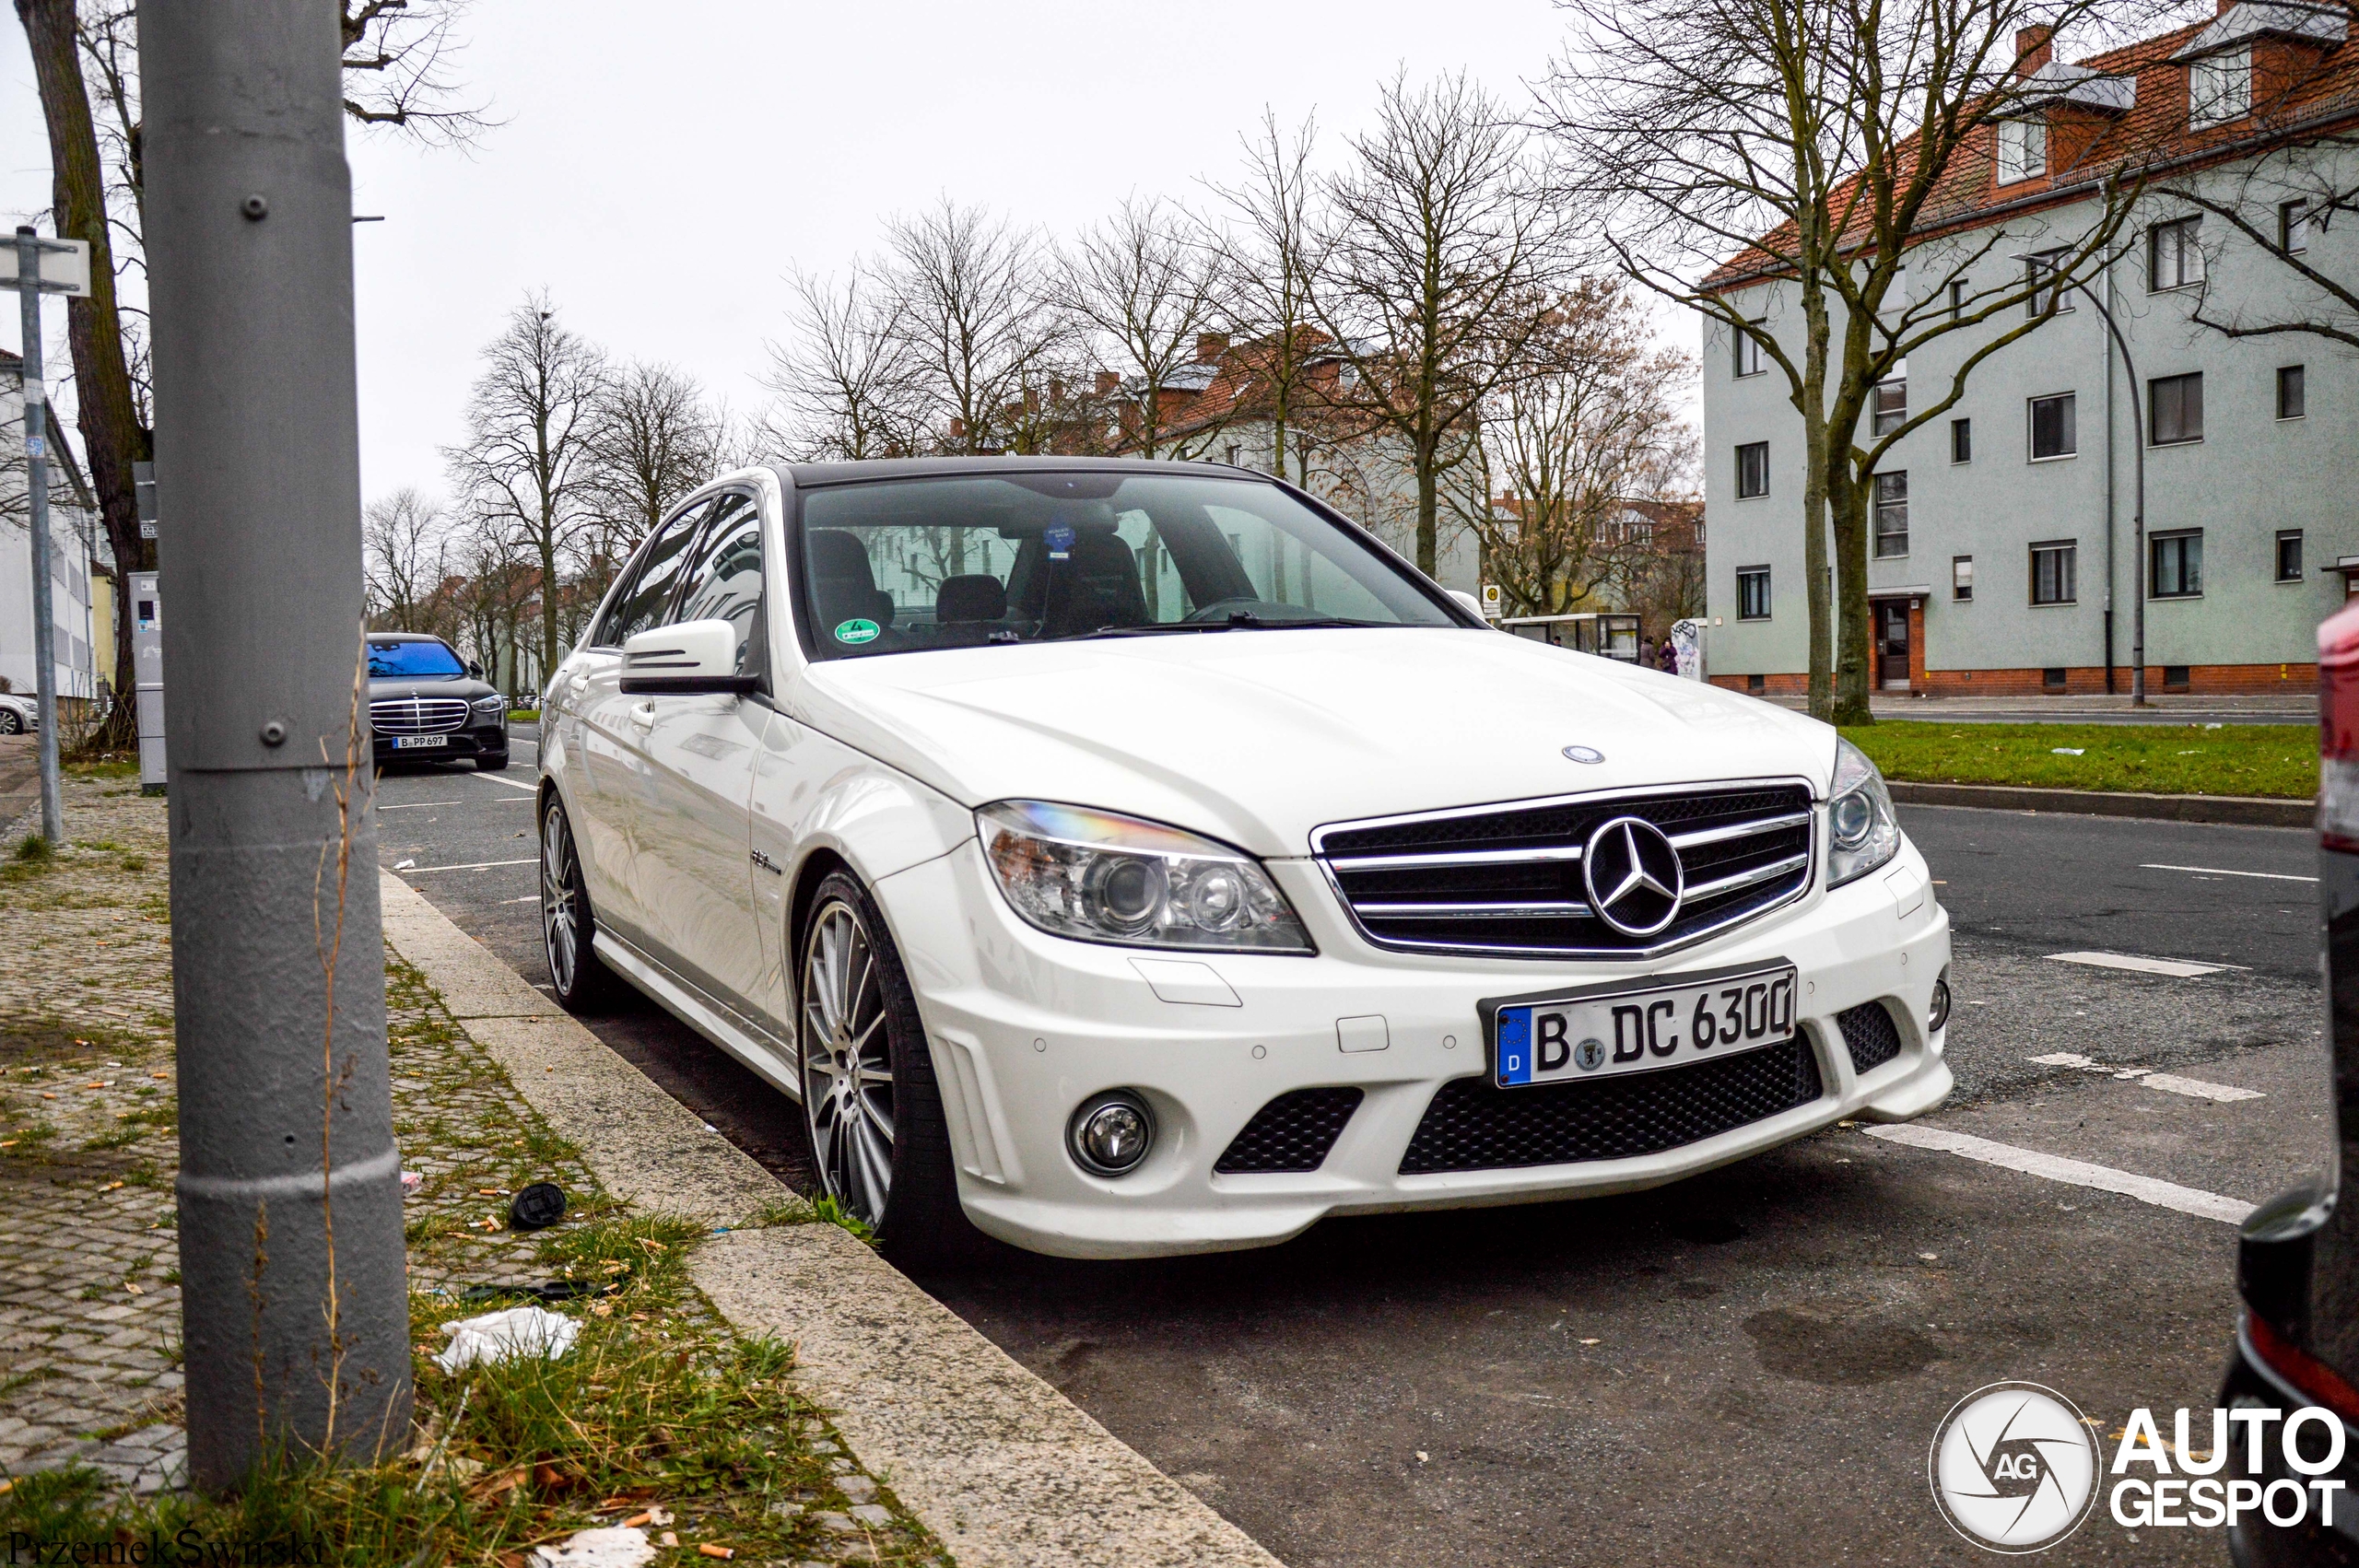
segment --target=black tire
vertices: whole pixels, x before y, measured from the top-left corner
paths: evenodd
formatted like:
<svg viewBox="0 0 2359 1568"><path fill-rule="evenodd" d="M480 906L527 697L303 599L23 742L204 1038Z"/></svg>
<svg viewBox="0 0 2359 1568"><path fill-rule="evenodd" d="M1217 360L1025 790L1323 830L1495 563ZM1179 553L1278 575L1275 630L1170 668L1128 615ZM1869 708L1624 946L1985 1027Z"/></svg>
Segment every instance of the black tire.
<svg viewBox="0 0 2359 1568"><path fill-rule="evenodd" d="M624 983L606 967L595 952L596 923L582 876L577 846L562 802L552 790L543 808L540 833L540 874L544 949L556 1000L570 1013L598 1013L608 1010L620 997Z"/></svg>
<svg viewBox="0 0 2359 1568"><path fill-rule="evenodd" d="M0 734L15 734L24 732L26 728L20 716L12 708L0 708Z"/></svg>
<svg viewBox="0 0 2359 1568"><path fill-rule="evenodd" d="M476 770L480 772L502 772L510 766L511 759L509 752L496 754L479 755L475 760Z"/></svg>
<svg viewBox="0 0 2359 1568"><path fill-rule="evenodd" d="M804 1127L822 1192L874 1231L882 1252L898 1266L937 1268L974 1262L990 1246L967 1218L958 1198L952 1153L930 1050L905 971L875 903L855 877L838 871L817 887L798 940L796 1033Z"/></svg>

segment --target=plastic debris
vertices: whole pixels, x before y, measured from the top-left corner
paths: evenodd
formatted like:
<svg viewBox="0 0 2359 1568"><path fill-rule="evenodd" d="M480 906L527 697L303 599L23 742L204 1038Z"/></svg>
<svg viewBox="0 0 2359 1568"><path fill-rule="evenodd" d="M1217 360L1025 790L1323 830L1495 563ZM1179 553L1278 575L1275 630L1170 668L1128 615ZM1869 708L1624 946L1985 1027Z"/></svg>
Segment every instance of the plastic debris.
<svg viewBox="0 0 2359 1568"><path fill-rule="evenodd" d="M2052 755L2077 756L2084 755L2086 748L2052 747L2051 751Z"/></svg>
<svg viewBox="0 0 2359 1568"><path fill-rule="evenodd" d="M620 1289L618 1281L594 1282L584 1281L552 1279L542 1282L520 1281L479 1284L464 1288L460 1298L466 1301L487 1301L519 1296L551 1303L612 1294Z"/></svg>
<svg viewBox="0 0 2359 1568"><path fill-rule="evenodd" d="M397 871L408 869L415 866L417 862L413 857L397 860L393 869Z"/></svg>
<svg viewBox="0 0 2359 1568"><path fill-rule="evenodd" d="M580 1325L572 1319L533 1305L461 1320L442 1327L452 1342L433 1359L448 1374L479 1363L496 1363L528 1354L552 1360L569 1352L580 1333Z"/></svg>
<svg viewBox="0 0 2359 1568"><path fill-rule="evenodd" d="M627 1526L596 1527L580 1531L560 1544L535 1547L529 1562L535 1568L639 1568L653 1560L657 1552L641 1529Z"/></svg>
<svg viewBox="0 0 2359 1568"><path fill-rule="evenodd" d="M529 1185L513 1195L510 1208L510 1222L514 1230L528 1231L548 1228L559 1223L566 1213L567 1200L563 1190L554 1183L539 1182Z"/></svg>
<svg viewBox="0 0 2359 1568"><path fill-rule="evenodd" d="M404 1171L400 1173L401 1187L405 1197L415 1195L422 1188L423 1176L421 1173L411 1171Z"/></svg>

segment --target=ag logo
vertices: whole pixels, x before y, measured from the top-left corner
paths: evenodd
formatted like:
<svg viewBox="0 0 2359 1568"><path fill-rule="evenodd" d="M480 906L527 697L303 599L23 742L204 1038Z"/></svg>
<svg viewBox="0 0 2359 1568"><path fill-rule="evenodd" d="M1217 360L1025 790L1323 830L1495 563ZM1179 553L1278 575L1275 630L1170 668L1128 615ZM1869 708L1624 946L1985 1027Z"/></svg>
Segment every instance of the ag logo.
<svg viewBox="0 0 2359 1568"><path fill-rule="evenodd" d="M1575 1055L1576 1063L1582 1071L1593 1071L1603 1063L1605 1057L1605 1047L1601 1038L1590 1037L1582 1040L1576 1048Z"/></svg>
<svg viewBox="0 0 2359 1568"><path fill-rule="evenodd" d="M2094 1508L2099 1458L2094 1435L2075 1407L2055 1391L2035 1384L2009 1382L1980 1387L1954 1405L1937 1429L1928 1458L1932 1494L1945 1520L1966 1539L1995 1552L2019 1554L2041 1551L2069 1537Z"/></svg>

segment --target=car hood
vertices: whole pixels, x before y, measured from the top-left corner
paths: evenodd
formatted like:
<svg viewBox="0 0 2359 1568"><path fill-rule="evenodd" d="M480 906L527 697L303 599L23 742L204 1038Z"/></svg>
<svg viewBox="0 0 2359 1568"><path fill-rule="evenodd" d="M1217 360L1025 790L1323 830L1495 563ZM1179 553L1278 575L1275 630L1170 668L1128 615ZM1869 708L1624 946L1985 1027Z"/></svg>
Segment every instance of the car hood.
<svg viewBox="0 0 2359 1568"><path fill-rule="evenodd" d="M969 806L1009 798L1046 799L1129 813L1206 834L1262 856L1303 856L1318 825L1369 817L1574 793L1730 778L1800 776L1823 793L1835 762L1833 729L1770 704L1695 682L1491 631L1406 628L1227 632L933 651L829 661L810 667L789 699L795 715ZM1602 754L1593 765L1568 760L1567 746Z"/></svg>
<svg viewBox="0 0 2359 1568"><path fill-rule="evenodd" d="M473 702L496 694L496 688L485 681L468 676L424 676L370 680L369 694L370 701L411 696L430 697L457 697Z"/></svg>

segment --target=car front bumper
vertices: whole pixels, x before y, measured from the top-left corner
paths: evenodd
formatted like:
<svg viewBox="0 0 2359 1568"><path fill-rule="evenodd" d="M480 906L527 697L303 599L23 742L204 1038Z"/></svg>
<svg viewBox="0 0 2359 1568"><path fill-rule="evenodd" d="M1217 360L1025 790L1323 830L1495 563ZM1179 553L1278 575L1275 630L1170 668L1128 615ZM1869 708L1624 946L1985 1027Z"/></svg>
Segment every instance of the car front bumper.
<svg viewBox="0 0 2359 1568"><path fill-rule="evenodd" d="M373 756L377 764L471 760L484 755L500 756L509 754L509 737L504 718L493 723L472 723L465 729L441 732L445 743L440 746L397 748L395 736L380 731L373 732Z"/></svg>
<svg viewBox="0 0 2359 1568"><path fill-rule="evenodd" d="M1844 1118L1903 1121L1932 1109L1954 1087L1941 1034L1926 1030L1934 985L1949 963L1949 926L1913 844L1883 869L1832 893L1822 889L1714 940L1649 964L1475 959L1379 950L1351 927L1311 861L1267 862L1319 945L1315 957L1140 950L1056 939L1020 921L992 881L979 844L970 839L950 853L881 879L876 886L930 1037L967 1213L985 1232L1034 1251L1075 1258L1145 1257L1279 1244L1329 1214L1513 1203L1645 1188L1763 1152ZM1798 966L1800 1029L1823 1086L1818 1098L1679 1146L1633 1157L1419 1175L1402 1173L1402 1157L1437 1093L1449 1081L1487 1074L1488 1052L1478 1000L1645 976L1675 985L1683 974L1774 959ZM1259 1110L1290 1090L1354 1086L1365 1094L1317 1170L1280 1174L1217 1174L1214 1164ZM1113 1088L1136 1091L1153 1109L1158 1135L1145 1162L1119 1179L1086 1174L1066 1150L1067 1121L1084 1099ZM1884 1001L1901 1037L1897 1056L1857 1072L1836 1015L1872 1001ZM1236 1003L1164 1000L1133 960L1180 960L1207 966Z"/></svg>

